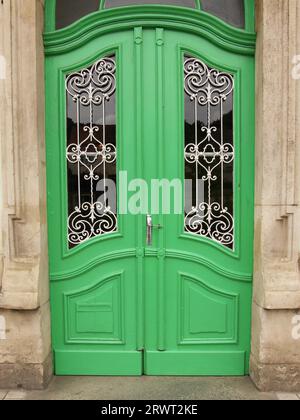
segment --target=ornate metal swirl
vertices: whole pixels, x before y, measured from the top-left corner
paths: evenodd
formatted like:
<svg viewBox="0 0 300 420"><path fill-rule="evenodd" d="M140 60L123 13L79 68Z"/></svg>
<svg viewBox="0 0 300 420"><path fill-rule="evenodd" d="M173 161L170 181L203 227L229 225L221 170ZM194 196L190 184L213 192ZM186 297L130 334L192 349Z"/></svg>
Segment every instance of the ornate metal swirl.
<svg viewBox="0 0 300 420"><path fill-rule="evenodd" d="M96 63L90 68L84 69L77 73L74 73L69 76L66 81L66 87L67 91L75 101L80 101L81 104L86 106L91 104L100 105L103 100L109 100L115 91L116 85L115 73L116 69L115 61L111 58L103 58Z"/></svg>
<svg viewBox="0 0 300 420"><path fill-rule="evenodd" d="M234 238L233 232L234 226L233 218L226 208L221 209L220 203L215 202L211 204L205 203L200 203L198 207L191 210L187 215L185 219L185 223L186 231L193 234L197 234L214 240L225 245L229 245L233 244Z"/></svg>
<svg viewBox="0 0 300 420"><path fill-rule="evenodd" d="M97 202L92 204L87 202L82 204L80 208L76 207L73 213L71 213L68 219L69 233L69 242L74 245L77 245L93 237L109 233L116 231L117 225L117 219L115 214L111 212L108 208L104 208L103 203Z"/></svg>
<svg viewBox="0 0 300 420"><path fill-rule="evenodd" d="M209 238L231 248L234 244L234 218L225 204L226 200L232 201L233 193L233 177L232 181L232 190L229 197L225 196L224 177L224 168L233 162L235 155L233 143L233 139L225 138L224 129L224 107L227 100L233 94L234 86L234 79L232 75L210 68L200 60L186 57L184 64L184 85L185 93L194 104L194 122L195 130L193 142L186 138L185 155L186 164L194 165L196 184L196 203L186 215L185 220L185 228L187 232ZM207 200L200 199L198 194L199 182L204 183L204 195ZM199 114L207 116L206 121L199 126ZM219 126L213 122L212 113L219 116ZM220 186L220 202L214 201L218 191L217 182Z"/></svg>
<svg viewBox="0 0 300 420"><path fill-rule="evenodd" d="M205 105L209 103L212 105L217 105L228 96L233 91L234 85L233 77L229 74L214 69L210 69L207 65L199 60L193 58L185 59L184 67L185 81L185 93L190 96L191 100L197 100L200 105Z"/></svg>
<svg viewBox="0 0 300 420"><path fill-rule="evenodd" d="M95 196L97 183L103 175L104 183L108 166L116 161L117 155L116 146L106 140L106 103L110 101L116 90L116 66L114 57L107 57L101 59L90 67L69 75L66 79L67 100L73 102L76 112L76 122L77 126L76 141L71 143L67 146L66 155L67 161L72 171L77 173L77 187L78 203L73 209L69 209L68 226L69 231L68 236L69 246L75 246L93 237L117 231L117 217L106 204L105 196L104 203L98 202ZM81 122L82 112L88 120L85 124ZM90 200L86 201L86 190L90 191ZM96 122L99 117L103 120L100 127ZM82 184L88 183L88 189Z"/></svg>

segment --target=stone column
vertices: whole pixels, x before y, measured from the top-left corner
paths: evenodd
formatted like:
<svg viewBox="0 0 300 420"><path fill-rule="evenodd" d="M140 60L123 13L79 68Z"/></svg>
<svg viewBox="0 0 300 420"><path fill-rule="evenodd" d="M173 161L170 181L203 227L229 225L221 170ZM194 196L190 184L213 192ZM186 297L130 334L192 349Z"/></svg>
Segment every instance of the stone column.
<svg viewBox="0 0 300 420"><path fill-rule="evenodd" d="M0 117L1 121L0 134L0 171L1 186L0 191L0 319L2 327L0 334L0 388L23 386L27 388L42 388L48 381L52 373L51 357L49 295L46 210L45 153L44 122L44 60L42 35L43 29L44 4L42 0L5 0L0 3L0 55L6 66L5 77L0 78Z"/></svg>
<svg viewBox="0 0 300 420"><path fill-rule="evenodd" d="M300 55L300 0L257 0L257 23L258 41L257 45L256 106L257 119L256 130L256 199L254 288L251 375L254 381L261 390L300 391L300 342L295 325L299 322L300 308L300 281L299 266L300 244L300 212L299 208L300 182L300 66L294 66Z"/></svg>

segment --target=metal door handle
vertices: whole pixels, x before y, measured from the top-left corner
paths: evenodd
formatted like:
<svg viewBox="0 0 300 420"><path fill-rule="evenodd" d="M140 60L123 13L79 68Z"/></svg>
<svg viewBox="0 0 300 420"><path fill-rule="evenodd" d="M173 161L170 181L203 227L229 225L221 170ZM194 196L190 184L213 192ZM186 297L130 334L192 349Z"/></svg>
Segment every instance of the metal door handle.
<svg viewBox="0 0 300 420"><path fill-rule="evenodd" d="M153 228L161 229L163 227L160 225L153 225L152 221L152 217L151 215L147 215L146 221L147 233L147 245L150 246L152 245L152 238Z"/></svg>

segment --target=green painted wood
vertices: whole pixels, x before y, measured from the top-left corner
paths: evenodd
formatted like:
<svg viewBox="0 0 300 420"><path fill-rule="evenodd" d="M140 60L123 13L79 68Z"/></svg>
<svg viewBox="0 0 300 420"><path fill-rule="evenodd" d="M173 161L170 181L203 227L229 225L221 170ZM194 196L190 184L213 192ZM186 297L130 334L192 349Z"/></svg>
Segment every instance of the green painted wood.
<svg viewBox="0 0 300 420"><path fill-rule="evenodd" d="M56 373L58 371L60 375L95 376L119 376L121 371L123 376L141 376L143 372L142 360L140 356L137 352L122 351L113 353L113 356L110 352L85 351L54 351Z"/></svg>
<svg viewBox="0 0 300 420"><path fill-rule="evenodd" d="M127 170L129 179L134 178L137 172L136 164L131 160L135 153L135 133L135 101L126 102L135 89L133 36L130 31L120 37L118 33L101 37L101 46L96 38L79 51L75 50L66 56L60 55L46 60L46 94L47 98L46 111L48 207L51 294L53 337L53 346L56 355L80 353L91 352L95 355L88 361L74 357L70 363L71 368L64 367L63 357L58 356L56 367L56 374L72 374L72 366L78 365L85 366L87 374L92 372L96 356L103 367L101 356L105 355L105 368L102 373L107 373L110 365L112 374L117 370L119 374L137 374L137 366L141 365L142 356L137 347L137 332L139 328L137 313L138 303L137 288L138 278L136 268L136 245L137 229L134 218L129 215L120 216L118 233L96 238L72 250L68 250L67 235L67 201L66 152L66 99L64 83L65 75L90 65L98 59L110 53L115 53L118 67L117 74L117 122L118 170ZM117 356L120 352L129 353L128 359L122 369L118 370ZM106 302L110 313L94 312L94 306L101 308ZM101 368L96 366L95 372L101 373ZM91 319L95 319L95 327L91 325ZM132 58L128 64L128 57Z"/></svg>
<svg viewBox="0 0 300 420"><path fill-rule="evenodd" d="M254 62L253 58L226 52L204 39L193 35L179 36L177 31L165 30L163 47L164 55L163 76L161 74L161 57L158 53L154 32L148 31L144 37L148 47L144 76L149 83L145 91L145 114L147 118L145 140L145 155L154 157L145 161L144 172L157 174L163 166L163 176L168 179L184 178L182 153L183 147L183 73L181 65L184 53L200 58L209 65L234 74L236 79L235 102L235 143L237 158L235 173L235 193L236 247L233 252L205 238L192 237L182 232L183 217L174 215L165 215L162 223L164 227L161 232L155 232L153 248L146 248L145 271L146 275L145 290L146 300L146 337L145 354L147 374L203 374L247 374L250 349L251 298L252 267L254 174L254 102L247 92L254 91ZM161 77L163 77L163 93L157 87L155 99L151 93L152 82L156 79L156 86L161 86ZM162 137L157 134L153 140L152 127L162 125L158 131L164 133ZM203 365L201 360L202 352L212 352L210 356ZM230 352L238 352L241 356L238 363L235 357L227 358ZM155 115L162 105L164 110L162 119ZM154 223L160 222L161 218L155 217ZM223 355L223 370L219 367ZM163 260L163 273L159 267ZM198 350L199 360L194 356ZM148 355L156 354L155 359Z"/></svg>
<svg viewBox="0 0 300 420"><path fill-rule="evenodd" d="M244 0L245 6L245 18L246 16L245 22L246 24L245 29L246 31L254 33L255 31L255 0Z"/></svg>
<svg viewBox="0 0 300 420"><path fill-rule="evenodd" d="M134 27L134 60L135 94L134 98L135 104L135 113L136 119L135 124L136 156L138 157L143 155L143 116L142 112L143 90L143 77L142 77L144 70L143 55L144 51L143 44L143 27ZM137 318L139 320L137 334L137 348L143 352L145 339L144 309L145 305L144 286L144 247L145 239L142 233L144 228L144 215L136 215L137 231L136 237L137 251L137 291L138 295ZM142 159L137 159L136 174L137 178L143 179L143 164Z"/></svg>
<svg viewBox="0 0 300 420"><path fill-rule="evenodd" d="M48 210L52 330L56 374L61 375L198 375L243 375L249 372L251 310L253 261L254 153L254 60L255 34L231 28L213 17L206 17L199 12L181 13L164 8L165 14L153 7L138 8L133 6L128 17L123 10L96 13L65 29L45 35L46 61L46 121ZM183 215L153 215L153 222L162 224L163 229L153 231L153 246L146 246L145 215L119 215L119 232L103 237L97 237L69 251L67 241L67 186L65 152L66 144L66 102L64 86L65 75L85 67L110 53L116 53L117 69L117 128L118 170L128 170L128 179L143 178L150 184L152 179L184 178L184 122L183 55L190 54L221 70L234 74L236 85L234 97L234 118L236 155L235 188L236 246L234 252L206 238L193 237L183 232Z"/></svg>
<svg viewBox="0 0 300 420"><path fill-rule="evenodd" d="M45 31L46 33L50 32L55 31L55 14L56 0L45 0ZM245 27L245 31L254 33L255 29L255 0L244 0L245 6L245 20L246 24ZM99 0L99 11L104 11L104 6L105 0ZM197 9L201 10L201 0L195 0Z"/></svg>
<svg viewBox="0 0 300 420"><path fill-rule="evenodd" d="M244 376L245 372L245 353L241 352L228 352L224 353L212 352L185 352L179 353L166 351L168 352L147 352L145 359L145 373L150 376L158 376L162 375L167 376ZM174 368L176 365L176 371Z"/></svg>
<svg viewBox="0 0 300 420"><path fill-rule="evenodd" d="M253 55L255 51L255 43L256 37L254 33L236 28L225 23L216 17L197 10L166 6L153 6L131 6L124 8L119 8L104 10L88 15L72 25L59 31L49 32L45 33L44 37L45 51L47 55L54 55L66 53L75 49L83 45L90 40L98 37L103 34L112 33L120 29L132 29L137 26L150 27L157 26L174 29L195 34L208 39L215 44L221 46L224 50L235 52L240 54Z"/></svg>
<svg viewBox="0 0 300 420"><path fill-rule="evenodd" d="M56 25L56 0L46 0L45 3L45 22L44 27L45 33L51 32L55 31Z"/></svg>

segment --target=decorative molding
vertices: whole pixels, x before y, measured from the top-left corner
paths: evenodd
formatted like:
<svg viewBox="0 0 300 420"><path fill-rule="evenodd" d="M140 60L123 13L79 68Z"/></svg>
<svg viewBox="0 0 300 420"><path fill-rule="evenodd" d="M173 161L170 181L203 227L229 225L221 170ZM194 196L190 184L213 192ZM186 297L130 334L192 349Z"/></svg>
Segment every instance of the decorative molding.
<svg viewBox="0 0 300 420"><path fill-rule="evenodd" d="M255 32L255 0L243 0L245 4L245 28L240 28L244 31L252 33ZM56 21L55 6L56 0L39 0L45 2L46 16L46 32L56 31ZM196 0L196 8L193 10L197 11L202 10L201 4L201 0ZM103 10L104 6L105 0L100 0L100 5L99 10ZM176 8L179 6L173 5L167 6L166 4L159 6ZM141 8L150 7L143 4L141 4L137 6ZM131 6L126 6L126 11L128 7L133 7L133 3ZM157 4L152 6L157 7ZM208 12L211 17L212 14ZM178 7L182 10L181 6Z"/></svg>
<svg viewBox="0 0 300 420"><path fill-rule="evenodd" d="M251 282L253 277L251 273L241 273L227 270L221 267L210 261L206 258L203 258L197 254L192 254L190 253L167 249L166 252L166 257L174 258L192 262L202 265L213 271L234 281Z"/></svg>
<svg viewBox="0 0 300 420"><path fill-rule="evenodd" d="M297 99L299 91L297 89L299 81L292 77L293 57L299 54L298 47L297 36L298 24L297 19L299 8L299 2L296 0L282 1L282 28L284 28L281 35L282 39L282 75L283 91L287 93L282 96L282 131L281 136L282 148L282 152L281 178L282 182L281 191L281 204L280 208L279 219L283 222L285 234L285 248L282 257L282 262L291 262L300 255L300 239L299 230L300 226L296 219L299 218L299 203L297 200L297 165L299 164L297 152L297 138L299 135L297 131ZM296 240L299 244L299 249L294 242ZM284 45L289 46L284 49Z"/></svg>
<svg viewBox="0 0 300 420"><path fill-rule="evenodd" d="M134 30L134 41L136 45L141 45L143 42L143 28L141 27L135 27Z"/></svg>
<svg viewBox="0 0 300 420"><path fill-rule="evenodd" d="M125 345L124 334L124 321L126 317L124 311L125 307L124 302L125 293L124 282L124 271L113 273L107 277L97 281L97 283L89 287L70 293L63 293L64 304L63 315L65 338L65 344L92 344ZM84 333L81 333L76 326L80 311L79 306L83 306L84 312L93 311L98 306L100 317L101 311L101 307L110 307L113 318L111 322L112 331L109 337L100 331L94 333L93 338L89 333L89 338L86 338ZM113 300L112 301L100 299L99 292L107 285L117 288L117 302ZM88 296L91 297L92 303L88 303ZM98 303L95 302L96 297L98 297ZM103 311L107 313L107 309Z"/></svg>
<svg viewBox="0 0 300 420"><path fill-rule="evenodd" d="M0 48L6 62L6 79L0 82L1 97L0 114L3 118L0 129L1 145L2 212L1 227L2 234L0 238L2 242L0 248L3 264L0 264L0 307L11 309L35 309L48 299L47 292L42 298L41 293L42 288L40 284L41 276L47 273L47 243L45 202L46 190L45 185L43 137L44 133L43 63L42 26L44 10L42 1L36 1L26 4L17 0L3 2L0 6L1 19Z"/></svg>
<svg viewBox="0 0 300 420"><path fill-rule="evenodd" d="M300 285L299 256L300 246L299 178L299 135L297 114L299 106L300 93L299 82L292 77L293 58L297 53L299 46L299 28L298 24L300 5L298 0L257 0L257 25L258 33L257 74L256 78L257 92L256 112L258 116L256 126L256 208L254 300L260 307L276 309L294 309L299 301ZM274 96L274 86L283 94ZM274 32L274 27L282 28ZM277 297L282 294L282 301ZM272 54L268 53L272 47ZM272 21L269 20L272 13Z"/></svg>
<svg viewBox="0 0 300 420"><path fill-rule="evenodd" d="M22 213L24 216L24 200L22 184L22 162L19 157L22 152L23 145L19 143L18 120L15 118L19 110L19 104L16 100L17 93L20 88L20 81L16 69L19 68L19 56L18 47L19 29L16 23L18 16L17 10L12 3L5 2L1 7L2 32L1 37L2 42L1 49L5 58L6 66L6 78L1 84L1 97L5 99L0 103L1 114L4 118L0 126L2 155L2 194L4 219L3 222L7 225L2 229L8 233L7 239L10 261L14 261L18 254L13 236L14 225L17 221L22 222ZM12 30L14 24L17 29L14 33Z"/></svg>
<svg viewBox="0 0 300 420"><path fill-rule="evenodd" d="M221 267L210 261L206 258L202 258L199 254L192 254L188 252L179 251L170 249L166 249L165 254L165 258L172 258L191 262L196 263L205 267L213 271L218 274L234 281L251 282L253 278L252 273L241 273L234 271L229 271ZM159 257L159 249L146 249L144 254L148 257L157 258Z"/></svg>
<svg viewBox="0 0 300 420"><path fill-rule="evenodd" d="M59 281L70 280L75 278L108 261L121 259L131 257L136 257L137 252L136 249L128 249L123 251L119 251L107 254L103 254L96 258L92 260L87 264L76 269L72 271L56 273L50 273L50 281Z"/></svg>
<svg viewBox="0 0 300 420"><path fill-rule="evenodd" d="M193 276L187 273L178 272L179 294L179 299L180 301L178 306L180 309L178 316L179 333L178 342L179 345L219 344L238 344L239 315L240 305L240 295L235 293L230 293L227 291L214 288L201 279ZM226 308L224 311L224 317L222 321L226 322L226 330L220 332L214 331L210 331L211 333L215 333L215 337L209 337L203 333L198 335L194 332L188 337L184 337L184 324L191 324L184 322L184 314L195 313L191 309L186 307L186 303L184 297L185 288L188 283L195 285L198 289L198 291L205 290L209 292L215 304L226 304ZM202 302L203 305L205 299Z"/></svg>
<svg viewBox="0 0 300 420"><path fill-rule="evenodd" d="M253 55L255 51L255 45L256 37L254 33L238 29L228 25L219 19L213 16L201 11L163 6L157 7L153 6L144 6L142 10L137 6L122 8L109 9L97 12L87 16L76 23L59 31L49 32L44 35L45 51L47 55L61 54L77 48L98 36L118 30L132 29L138 26L147 27L158 27L180 30L196 34L204 37L225 50L248 55Z"/></svg>

